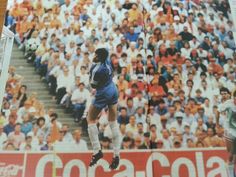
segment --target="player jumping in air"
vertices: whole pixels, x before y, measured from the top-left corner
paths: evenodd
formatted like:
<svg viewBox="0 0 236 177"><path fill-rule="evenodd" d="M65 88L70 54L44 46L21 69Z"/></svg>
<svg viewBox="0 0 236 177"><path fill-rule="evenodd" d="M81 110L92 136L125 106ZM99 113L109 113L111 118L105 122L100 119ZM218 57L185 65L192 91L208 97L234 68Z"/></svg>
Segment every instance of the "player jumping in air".
<svg viewBox="0 0 236 177"><path fill-rule="evenodd" d="M112 67L109 59L108 58L108 51L104 48L100 48L95 51L95 56L93 60L94 64L92 66L90 70L90 81L92 88L96 89L96 93L95 98L89 109L87 118L88 126L88 132L94 153L91 160L90 165L91 166L95 165L99 159L101 159L103 156L98 136L98 132L97 123L98 116L103 108L108 107L108 117L109 125L111 129L112 133L112 140L113 144L114 154L112 161L110 165L110 169L115 169L118 167L120 159L119 154L120 145L119 134L119 127L116 120L117 116L117 111L118 93L116 85L112 82Z"/></svg>
<svg viewBox="0 0 236 177"><path fill-rule="evenodd" d="M227 118L224 122L225 140L228 153L229 154L228 159L228 163L227 167L228 169L228 173L229 177L235 177L234 170L236 169L234 169L236 158L235 159L236 151L236 89L233 93L233 98L225 101L219 105L218 110L217 122L216 122L218 127L219 126L219 122L220 114L225 111ZM222 97L224 97L224 93L226 95L228 94L227 91L223 91L225 90L221 91Z"/></svg>

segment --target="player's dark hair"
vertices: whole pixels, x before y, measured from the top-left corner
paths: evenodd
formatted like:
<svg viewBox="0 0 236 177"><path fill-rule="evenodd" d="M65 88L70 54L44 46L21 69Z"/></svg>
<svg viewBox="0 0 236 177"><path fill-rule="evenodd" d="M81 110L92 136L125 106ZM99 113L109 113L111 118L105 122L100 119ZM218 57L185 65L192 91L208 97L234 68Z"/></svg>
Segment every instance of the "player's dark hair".
<svg viewBox="0 0 236 177"><path fill-rule="evenodd" d="M236 89L233 93L233 97L236 97Z"/></svg>
<svg viewBox="0 0 236 177"><path fill-rule="evenodd" d="M95 53L97 56L99 61L103 63L104 63L108 56L108 51L104 48L100 48L96 50Z"/></svg>

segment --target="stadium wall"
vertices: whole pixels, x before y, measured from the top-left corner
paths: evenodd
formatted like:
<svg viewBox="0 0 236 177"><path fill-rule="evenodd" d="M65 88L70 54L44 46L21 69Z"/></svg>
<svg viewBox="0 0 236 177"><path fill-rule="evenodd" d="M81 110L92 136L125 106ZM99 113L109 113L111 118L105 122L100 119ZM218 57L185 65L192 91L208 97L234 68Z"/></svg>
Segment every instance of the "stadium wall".
<svg viewBox="0 0 236 177"><path fill-rule="evenodd" d="M0 171L0 176L9 177L7 176L16 177L91 177L165 177L227 177L225 166L226 156L226 149L203 149L185 150L163 151L122 151L121 156L121 164L118 170L114 171L109 171L109 162L112 157L112 151L106 151L104 159L100 160L96 167L88 167L89 161L91 156L91 152L87 153L54 153L56 152L34 153L29 152L23 153L15 153L9 152L1 154Z"/></svg>

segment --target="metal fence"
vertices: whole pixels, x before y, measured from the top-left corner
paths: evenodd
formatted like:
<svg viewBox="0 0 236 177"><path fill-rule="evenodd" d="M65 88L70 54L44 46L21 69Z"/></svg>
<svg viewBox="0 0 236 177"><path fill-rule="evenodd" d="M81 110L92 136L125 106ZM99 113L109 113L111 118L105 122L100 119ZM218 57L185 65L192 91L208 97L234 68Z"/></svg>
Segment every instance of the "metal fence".
<svg viewBox="0 0 236 177"><path fill-rule="evenodd" d="M1 35L0 46L0 108L1 108L4 95L5 91L5 88L8 77L8 70L10 62L13 45L14 39L14 35L8 28L4 27L3 26L2 37Z"/></svg>
<svg viewBox="0 0 236 177"><path fill-rule="evenodd" d="M1 76L1 75L3 63L5 50L4 50L6 47L7 38L5 36L1 38L0 43L0 78Z"/></svg>

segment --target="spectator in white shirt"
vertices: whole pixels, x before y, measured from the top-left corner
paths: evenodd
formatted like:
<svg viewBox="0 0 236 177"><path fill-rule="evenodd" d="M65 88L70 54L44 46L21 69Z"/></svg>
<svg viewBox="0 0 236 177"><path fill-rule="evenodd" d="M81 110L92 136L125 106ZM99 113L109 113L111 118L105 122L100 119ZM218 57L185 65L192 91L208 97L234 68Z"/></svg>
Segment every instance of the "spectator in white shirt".
<svg viewBox="0 0 236 177"><path fill-rule="evenodd" d="M172 123L171 124L169 128L174 128L172 127L176 128L177 133L182 133L184 132L184 128L187 124L187 123L183 121L183 118L184 116L182 112L176 112L175 115L176 121L175 121Z"/></svg>
<svg viewBox="0 0 236 177"><path fill-rule="evenodd" d="M25 136L21 131L21 126L18 122L15 126L15 128L14 132L11 132L8 136L8 138L12 140L15 147L18 148L21 146L19 145L25 141Z"/></svg>
<svg viewBox="0 0 236 177"><path fill-rule="evenodd" d="M179 137L175 137L173 140L173 148L175 149L179 149L183 147L182 141L181 141Z"/></svg>
<svg viewBox="0 0 236 177"><path fill-rule="evenodd" d="M206 53L208 52L201 47L203 46L199 46L198 51L197 49L198 55L200 58L206 58L208 53Z"/></svg>
<svg viewBox="0 0 236 177"><path fill-rule="evenodd" d="M66 12L73 12L73 9L75 5L75 3L73 0L71 3L71 0L65 0L65 5L64 3L61 7L61 12L60 10L61 14L64 14Z"/></svg>
<svg viewBox="0 0 236 177"><path fill-rule="evenodd" d="M194 116L191 112L191 108L187 106L184 108L184 114L183 121L189 124L189 125L193 125L192 124L195 120L194 121Z"/></svg>
<svg viewBox="0 0 236 177"><path fill-rule="evenodd" d="M201 28L198 28L198 31L196 35L195 35L199 43L202 43L203 42L206 35L202 30Z"/></svg>
<svg viewBox="0 0 236 177"><path fill-rule="evenodd" d="M71 101L74 108L74 116L75 122L81 121L80 120L81 118L84 112L84 111L88 105L89 103L90 98L90 94L88 90L85 88L85 84L82 82L80 82L77 89L74 90L72 94Z"/></svg>
<svg viewBox="0 0 236 177"><path fill-rule="evenodd" d="M17 122L21 123L22 122L22 118L24 114L35 115L36 111L35 106L34 108L29 100L26 100L23 107L22 107L17 111L17 115L18 117Z"/></svg>
<svg viewBox="0 0 236 177"><path fill-rule="evenodd" d="M63 67L63 73L58 76L57 79L57 92L56 96L57 102L58 105L61 101L61 100L66 93L66 90L71 87L74 83L74 75L70 75L69 73L69 69L67 67Z"/></svg>
<svg viewBox="0 0 236 177"><path fill-rule="evenodd" d="M195 91L194 86L194 82L191 80L187 80L186 83L186 87L185 85L183 89L185 93L185 97L187 98L194 97Z"/></svg>
<svg viewBox="0 0 236 177"><path fill-rule="evenodd" d="M235 77L235 73L231 72L233 73L228 73L227 76L227 80L225 84L226 86L229 90L229 91L233 92L235 89L235 80L236 82Z"/></svg>
<svg viewBox="0 0 236 177"><path fill-rule="evenodd" d="M222 40L221 45L219 45L219 48L220 52L224 53L225 54L225 58L228 59L229 58L233 58L233 53L234 53L232 49L229 48L227 43L224 41L223 42Z"/></svg>
<svg viewBox="0 0 236 177"><path fill-rule="evenodd" d="M195 24L194 22L193 24L193 14L190 14L188 17L187 21L184 23L184 27L185 25L188 29L188 30L192 35L196 35L198 33L198 29L196 25Z"/></svg>
<svg viewBox="0 0 236 177"><path fill-rule="evenodd" d="M134 135L135 134L137 134L138 130L137 128L136 119L134 115L131 115L129 119L129 124L126 125L126 133L130 132L131 133Z"/></svg>
<svg viewBox="0 0 236 177"><path fill-rule="evenodd" d="M136 58L138 54L138 50L134 47L136 47L136 42L130 42L130 47L127 51L126 54L127 52L127 57L128 55L130 59L131 57L131 60Z"/></svg>
<svg viewBox="0 0 236 177"><path fill-rule="evenodd" d="M98 16L97 9L95 8L93 8L90 13L88 10L88 14L91 19L93 19L93 23L97 25L98 24L98 20L99 14Z"/></svg>
<svg viewBox="0 0 236 177"><path fill-rule="evenodd" d="M115 46L116 46L120 44L121 43L121 39L123 35L123 33L122 35L119 28L116 28L115 31L114 35L113 33L113 37L114 41L113 39L114 45Z"/></svg>
<svg viewBox="0 0 236 177"><path fill-rule="evenodd" d="M46 0L42 1L43 6L46 10L50 9L54 8L52 7L58 3L58 2L54 0Z"/></svg>
<svg viewBox="0 0 236 177"><path fill-rule="evenodd" d="M172 143L171 139L170 138L170 134L168 130L167 129L163 129L162 132L162 139L165 149L169 149L173 146Z"/></svg>
<svg viewBox="0 0 236 177"><path fill-rule="evenodd" d="M39 145L33 144L32 141L32 136L26 136L25 141L21 143L21 144L19 148L20 151L24 151L29 150L29 148L28 150L29 146L31 151L36 151L40 150L40 149Z"/></svg>
<svg viewBox="0 0 236 177"><path fill-rule="evenodd" d="M187 17L188 16L188 12L187 11L184 7L184 6L183 2L179 1L179 6L178 11L180 15Z"/></svg>
<svg viewBox="0 0 236 177"><path fill-rule="evenodd" d="M196 37L194 36L192 40L189 42L191 49L197 49L200 44L200 42L198 42Z"/></svg>
<svg viewBox="0 0 236 177"><path fill-rule="evenodd" d="M74 55L75 54L77 50L75 41L73 40L71 40L66 46L66 52L72 54L70 55Z"/></svg>
<svg viewBox="0 0 236 177"><path fill-rule="evenodd" d="M227 72L225 73L232 71L233 71L236 66L233 62L232 58L229 58L228 60L227 58L227 62L228 63L224 64L223 69L224 67L224 72Z"/></svg>
<svg viewBox="0 0 236 177"><path fill-rule="evenodd" d="M90 24L87 20L85 27L84 25L81 29L83 31L84 35L84 36L87 40L91 35L92 27L91 29Z"/></svg>
<svg viewBox="0 0 236 177"><path fill-rule="evenodd" d="M194 135L195 134L197 129L198 129L202 130L207 131L207 127L205 123L204 125L204 122L202 118L198 118L197 121L198 122L193 122L193 124L191 126L191 131Z"/></svg>
<svg viewBox="0 0 236 177"><path fill-rule="evenodd" d="M154 106L150 106L149 109L149 113L147 117L148 120L147 120L150 125L154 124L154 126L155 124L158 130L159 131L160 131L162 127L161 126L161 119L160 115L155 112Z"/></svg>
<svg viewBox="0 0 236 177"><path fill-rule="evenodd" d="M189 42L185 42L184 45L183 49L182 47L181 50L181 55L187 58L190 58L190 56L192 49L190 46Z"/></svg>
<svg viewBox="0 0 236 177"><path fill-rule="evenodd" d="M190 125L185 125L184 129L183 138L183 145L187 146L187 142L189 138L190 139L194 142L196 141L196 137L194 135L190 130Z"/></svg>
<svg viewBox="0 0 236 177"><path fill-rule="evenodd" d="M218 22L217 17L216 19L213 12L209 12L206 22L208 23L206 24L209 24L213 26Z"/></svg>
<svg viewBox="0 0 236 177"><path fill-rule="evenodd" d="M70 143L73 141L73 137L71 133L70 131L69 133L69 125L67 124L63 124L61 130L62 132L63 130L64 134L63 141Z"/></svg>
<svg viewBox="0 0 236 177"><path fill-rule="evenodd" d="M89 86L89 74L87 72L86 66L81 66L80 70L80 74L77 76L81 76L80 77L81 82L83 82L86 88L87 87Z"/></svg>
<svg viewBox="0 0 236 177"><path fill-rule="evenodd" d="M48 126L45 122L45 118L43 117L39 117L37 120L37 124L38 128L37 133L38 137L40 134L40 136L43 135L45 140L46 136L50 133L50 126Z"/></svg>
<svg viewBox="0 0 236 177"><path fill-rule="evenodd" d="M38 135L38 141L34 141L33 136L32 139L31 146L31 150L36 151L40 151L40 149L46 145L46 143L45 139L43 135Z"/></svg>
<svg viewBox="0 0 236 177"><path fill-rule="evenodd" d="M203 80L202 80L200 84L202 84L197 87L202 91L202 96L206 98L210 98L209 99L213 96L212 89L208 84L207 81Z"/></svg>
<svg viewBox="0 0 236 177"><path fill-rule="evenodd" d="M136 121L136 123L140 123L141 122L143 124L147 123L146 122L146 117L143 112L143 107L138 107L135 115Z"/></svg>
<svg viewBox="0 0 236 177"><path fill-rule="evenodd" d="M71 66L69 66L69 69L70 75L75 75L73 76L78 77L80 75L80 71L82 60L81 58L81 60L77 59L74 58L72 62Z"/></svg>
<svg viewBox="0 0 236 177"><path fill-rule="evenodd" d="M73 150L77 152L87 151L88 149L86 141L85 142L82 138L81 140L81 131L79 130L75 130L73 134L74 135L73 138L74 138L73 143Z"/></svg>
<svg viewBox="0 0 236 177"><path fill-rule="evenodd" d="M145 107L146 103L147 105L147 101L143 96L143 95L142 91L138 91L137 95L133 98L133 104L137 107Z"/></svg>
<svg viewBox="0 0 236 177"><path fill-rule="evenodd" d="M209 117L213 115L213 106L210 100L211 99L205 98L204 102L201 106L203 109L204 107L205 113L209 120ZM213 95L212 96L213 98Z"/></svg>
<svg viewBox="0 0 236 177"><path fill-rule="evenodd" d="M70 143L67 142L69 141L65 141L63 140L64 138L64 132L65 131L61 130L59 132L59 139L55 141L54 145L53 146L54 150L57 152L70 152L74 150L74 146Z"/></svg>
<svg viewBox="0 0 236 177"><path fill-rule="evenodd" d="M183 24L180 23L180 17L178 16L174 16L174 21L173 26L175 30L175 33L178 34L183 31Z"/></svg>

